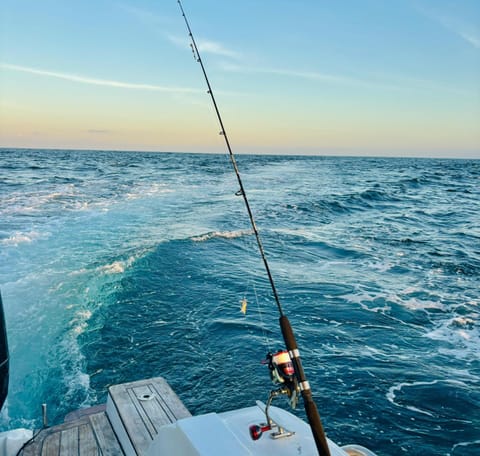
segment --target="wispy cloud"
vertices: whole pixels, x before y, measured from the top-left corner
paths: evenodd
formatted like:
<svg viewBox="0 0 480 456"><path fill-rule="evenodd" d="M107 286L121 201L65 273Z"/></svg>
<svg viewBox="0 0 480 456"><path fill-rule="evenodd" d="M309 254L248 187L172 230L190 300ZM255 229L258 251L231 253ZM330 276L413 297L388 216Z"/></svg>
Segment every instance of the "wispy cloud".
<svg viewBox="0 0 480 456"><path fill-rule="evenodd" d="M28 67L5 63L0 63L0 68L13 71L33 74L41 76L55 78L83 84L102 86L114 88L137 90L156 91L174 93L201 93L202 91L197 89L185 87L171 87L148 84L124 82L120 81L94 78L86 76L64 73L41 69Z"/></svg>
<svg viewBox="0 0 480 456"><path fill-rule="evenodd" d="M459 35L465 40L477 48L480 49L480 33L475 34L475 32L473 31L458 31Z"/></svg>
<svg viewBox="0 0 480 456"><path fill-rule="evenodd" d="M437 16L436 20L447 29L455 34L471 45L480 50L480 31L475 29L473 26L452 18L441 16Z"/></svg>
<svg viewBox="0 0 480 456"><path fill-rule="evenodd" d="M242 57L241 53L235 51L228 48L224 45L218 42L210 40L200 38L196 41L200 53L205 53L231 58L237 60L241 59ZM184 48L190 46L190 41L187 36L186 38L173 35L165 35L169 41L177 46Z"/></svg>
<svg viewBox="0 0 480 456"><path fill-rule="evenodd" d="M202 52L228 57L235 59L241 58L241 54L227 48L223 45L217 42L201 39L200 39L198 43L199 51Z"/></svg>
<svg viewBox="0 0 480 456"><path fill-rule="evenodd" d="M141 22L145 24L163 24L171 22L170 18L156 14L148 10L143 9L138 7L125 4L118 4L119 8L121 9Z"/></svg>
<svg viewBox="0 0 480 456"><path fill-rule="evenodd" d="M431 20L439 24L465 41L476 48L480 50L480 29L478 25L474 26L467 20L452 12L448 14L444 11L436 10L417 5L417 10L422 14Z"/></svg>
<svg viewBox="0 0 480 456"><path fill-rule="evenodd" d="M370 87L381 87L393 89L400 89L395 84L381 83L340 75L309 71L301 71L278 68L254 67L224 63L221 67L226 71L245 73L270 74L311 80L337 84Z"/></svg>
<svg viewBox="0 0 480 456"><path fill-rule="evenodd" d="M196 40L200 53L206 53L239 60L242 55L238 52L233 50L218 42L206 39L198 38ZM148 10L124 4L119 4L119 7L144 24L165 24L171 22L169 18L161 16ZM184 37L174 36L176 35L166 34L166 37L169 41L177 46L184 48L191 44L186 32Z"/></svg>
<svg viewBox="0 0 480 456"><path fill-rule="evenodd" d="M398 74L394 75L383 73L369 74L365 74L363 78L359 77L358 78L349 76L311 71L302 71L278 68L255 67L246 65L239 65L228 63L223 63L221 68L225 71L247 74L269 74L314 81L345 86L361 87L369 89L379 89L395 91L446 91L464 95L469 93L468 91L444 85L437 82L423 79L402 76Z"/></svg>
<svg viewBox="0 0 480 456"><path fill-rule="evenodd" d="M263 68L256 70L265 73L275 74L287 76L292 76L298 78L315 80L328 82L332 82L346 84L363 85L367 84L366 82L361 80L345 76L331 74L318 72L306 71L300 71L284 69L274 68Z"/></svg>

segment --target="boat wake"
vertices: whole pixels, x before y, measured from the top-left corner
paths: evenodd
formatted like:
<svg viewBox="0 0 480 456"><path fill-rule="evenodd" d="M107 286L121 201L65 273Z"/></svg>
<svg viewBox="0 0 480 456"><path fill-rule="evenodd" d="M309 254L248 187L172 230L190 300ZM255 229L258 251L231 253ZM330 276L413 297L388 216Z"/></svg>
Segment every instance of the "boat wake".
<svg viewBox="0 0 480 456"><path fill-rule="evenodd" d="M215 231L211 232L198 236L191 237L191 240L195 242L204 242L214 238L229 239L234 239L239 238L244 236L248 236L253 234L253 230L239 230L235 231Z"/></svg>

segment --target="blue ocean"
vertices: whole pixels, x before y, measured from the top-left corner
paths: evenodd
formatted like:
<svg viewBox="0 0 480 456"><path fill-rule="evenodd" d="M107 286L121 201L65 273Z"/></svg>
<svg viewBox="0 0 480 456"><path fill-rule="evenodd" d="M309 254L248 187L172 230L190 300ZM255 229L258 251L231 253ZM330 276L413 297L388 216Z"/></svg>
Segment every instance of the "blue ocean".
<svg viewBox="0 0 480 456"><path fill-rule="evenodd" d="M232 168L227 155L90 151L0 149L0 287L5 308L11 358L10 391L0 418L0 429L41 426L41 403L47 403L50 424L60 423L69 411L104 402L109 385L155 376L164 376L192 413L223 411L267 400L271 386L268 370L262 362L267 352L283 348L276 307ZM339 444L360 443L383 455L480 455L480 160L239 155L237 160L284 310L291 321L327 435ZM246 315L239 310L244 299L248 300ZM295 413L304 416L301 402ZM288 405L280 398L276 405Z"/></svg>

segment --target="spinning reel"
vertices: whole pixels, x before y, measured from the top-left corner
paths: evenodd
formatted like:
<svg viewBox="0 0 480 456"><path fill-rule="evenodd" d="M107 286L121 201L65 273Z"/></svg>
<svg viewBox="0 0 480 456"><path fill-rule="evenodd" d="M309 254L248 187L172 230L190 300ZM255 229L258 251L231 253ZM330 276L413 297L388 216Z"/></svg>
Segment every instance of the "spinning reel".
<svg viewBox="0 0 480 456"><path fill-rule="evenodd" d="M289 399L290 406L294 409L296 408L298 401L298 394L300 391L296 377L294 367L288 351L282 350L274 354L270 353L267 354L266 363L267 361L270 372L270 376L273 383L282 385L277 389L271 391L270 396L287 395Z"/></svg>
<svg viewBox="0 0 480 456"><path fill-rule="evenodd" d="M269 408L274 398L281 395L287 395L291 408L295 409L298 402L298 397L300 390L292 361L289 354L285 349L273 354L268 352L264 363L268 365L272 382L281 386L271 391L265 408L266 422L259 425L251 425L249 429L250 435L253 440L258 440L264 432L275 428L279 430L269 435L273 438L278 438L292 436L293 432L287 431L269 417Z"/></svg>

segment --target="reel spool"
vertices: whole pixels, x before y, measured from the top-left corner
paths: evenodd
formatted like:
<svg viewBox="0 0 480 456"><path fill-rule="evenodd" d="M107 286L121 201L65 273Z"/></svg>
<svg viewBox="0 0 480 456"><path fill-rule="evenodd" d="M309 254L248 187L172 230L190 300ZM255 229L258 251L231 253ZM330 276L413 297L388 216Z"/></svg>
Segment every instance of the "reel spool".
<svg viewBox="0 0 480 456"><path fill-rule="evenodd" d="M271 395L276 396L284 394L288 396L290 405L294 409L296 408L298 401L298 396L300 391L295 374L295 370L290 356L287 350L281 350L273 354L268 352L266 359L270 372L270 376L273 383L283 385L277 390L272 391Z"/></svg>
<svg viewBox="0 0 480 456"><path fill-rule="evenodd" d="M267 356L268 366L270 370L270 375L273 383L285 383L292 382L294 378L295 371L289 353L285 350L281 350L274 354L268 353Z"/></svg>

